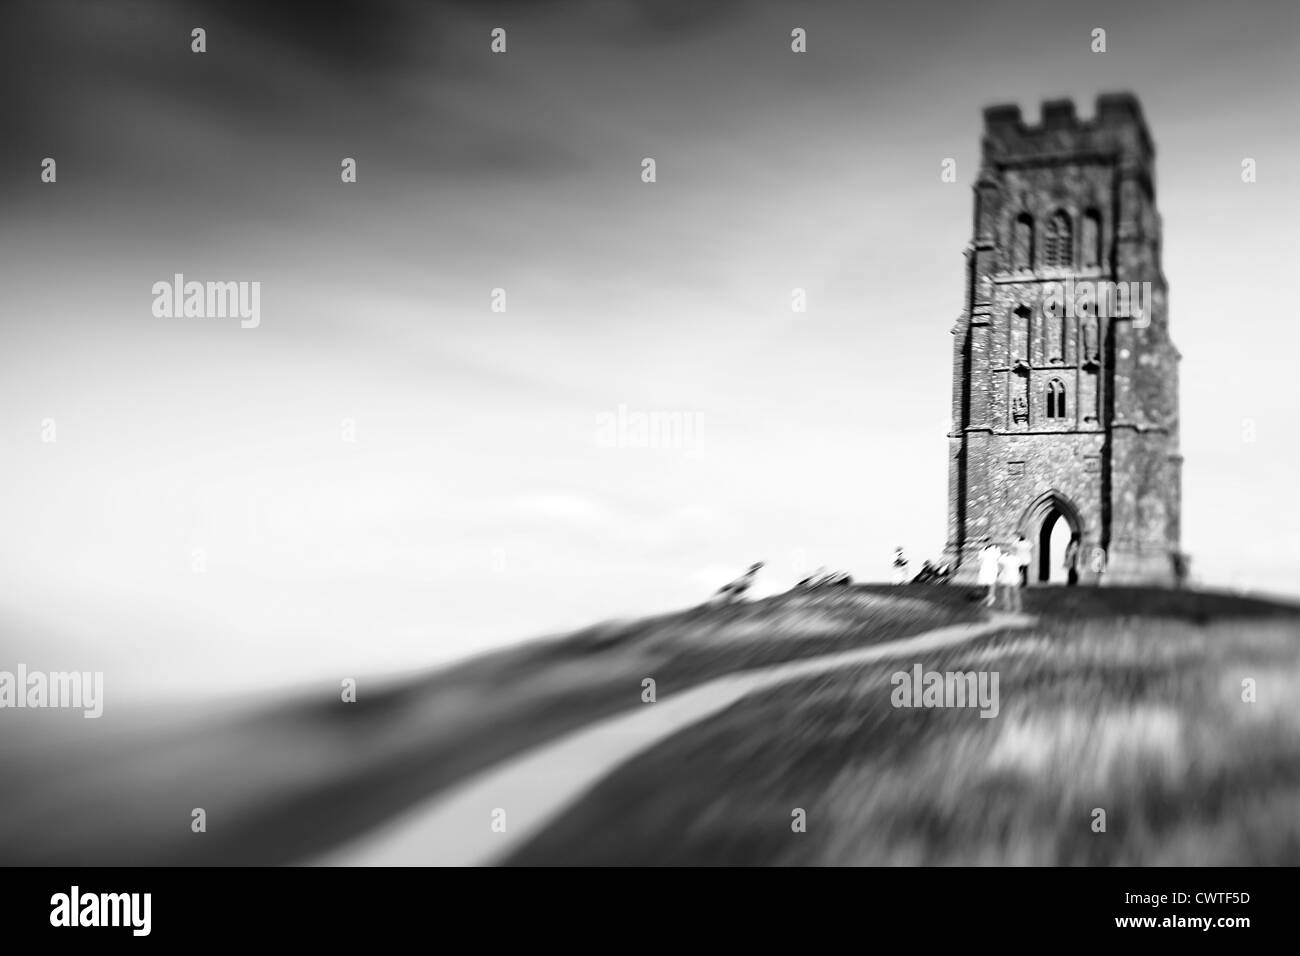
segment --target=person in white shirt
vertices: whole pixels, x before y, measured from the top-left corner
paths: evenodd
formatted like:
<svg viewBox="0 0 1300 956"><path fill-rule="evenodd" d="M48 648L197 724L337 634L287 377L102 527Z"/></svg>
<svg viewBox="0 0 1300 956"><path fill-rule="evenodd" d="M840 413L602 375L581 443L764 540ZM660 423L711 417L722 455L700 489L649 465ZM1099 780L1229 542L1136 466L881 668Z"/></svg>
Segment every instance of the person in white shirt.
<svg viewBox="0 0 1300 956"><path fill-rule="evenodd" d="M1107 557L1106 550L1099 546L1093 548L1091 555L1090 568L1093 574L1093 583L1100 586L1104 574L1106 570Z"/></svg>
<svg viewBox="0 0 1300 956"><path fill-rule="evenodd" d="M998 566L998 582L1002 595L1001 606L1005 611L1022 611L1022 600L1020 588L1020 568L1018 558L1015 553L1007 552L1000 556Z"/></svg>
<svg viewBox="0 0 1300 956"><path fill-rule="evenodd" d="M1014 552L1016 556L1019 570L1019 586L1024 587L1029 583L1029 570L1033 554L1033 545L1023 534L1019 534L1014 545Z"/></svg>
<svg viewBox="0 0 1300 956"><path fill-rule="evenodd" d="M991 542L979 552L979 565L977 583L988 587L984 604L991 607L995 604L999 562L1002 555L1001 549Z"/></svg>

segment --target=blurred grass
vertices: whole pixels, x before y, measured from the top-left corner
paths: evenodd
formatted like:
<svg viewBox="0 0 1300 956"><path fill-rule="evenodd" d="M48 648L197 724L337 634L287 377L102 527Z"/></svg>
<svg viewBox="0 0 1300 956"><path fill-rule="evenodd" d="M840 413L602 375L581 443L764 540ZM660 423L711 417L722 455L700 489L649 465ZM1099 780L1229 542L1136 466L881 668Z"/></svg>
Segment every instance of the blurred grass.
<svg viewBox="0 0 1300 956"><path fill-rule="evenodd" d="M336 685L320 695L208 716L158 712L141 725L124 726L111 717L60 725L61 739L42 731L42 720L69 716L37 711L12 712L0 748L0 865L277 864L319 853L469 775L596 719L642 705L642 678L654 677L660 697L723 674L894 639L981 616L970 591L919 586L896 589L861 588L777 596L750 604L699 608L639 621L600 625L563 637L521 645L385 688L361 680L356 704L341 704ZM208 833L190 833L191 809L207 811Z"/></svg>
<svg viewBox="0 0 1300 956"><path fill-rule="evenodd" d="M889 676L917 662L910 658L868 665L754 694L707 722L684 731L624 765L510 859L515 864L771 865L1300 865L1300 620L1294 607L1216 594L1128 589L1033 589L1026 608L1041 615L1037 630L995 636L924 656L925 670L999 672L1001 712L982 720L976 710L892 708ZM1258 703L1241 701L1241 680L1257 681ZM791 831L793 809L807 811L807 833ZM1106 810L1106 833L1092 832L1093 808Z"/></svg>

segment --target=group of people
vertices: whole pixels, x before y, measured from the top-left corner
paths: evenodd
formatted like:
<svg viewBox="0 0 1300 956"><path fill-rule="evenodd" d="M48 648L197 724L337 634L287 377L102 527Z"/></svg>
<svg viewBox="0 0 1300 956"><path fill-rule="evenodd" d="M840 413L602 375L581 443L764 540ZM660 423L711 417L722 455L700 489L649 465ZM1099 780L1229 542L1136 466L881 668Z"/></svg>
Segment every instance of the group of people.
<svg viewBox="0 0 1300 956"><path fill-rule="evenodd" d="M983 602L990 607L998 606L1009 611L1021 611L1023 606L1021 589L1028 585L1034 556L1034 546L1022 533L1018 535L1008 551L990 541L979 553L977 583L988 590ZM729 604L744 600L758 573L765 565L758 561L738 578L725 585L717 591L709 603ZM830 586L846 586L852 583L852 577L844 572L829 572L824 567L795 584L795 590L810 590ZM950 565L938 565L926 560L918 574L910 578L910 583L948 583L951 571ZM1072 535L1063 555L1068 585L1077 585L1081 550L1078 535ZM894 585L909 583L909 563L901 546L896 548L892 565ZM1093 549L1090 566L1094 581L1099 582L1106 569L1106 551L1099 547Z"/></svg>
<svg viewBox="0 0 1300 956"><path fill-rule="evenodd" d="M709 603L714 604L730 604L739 602L744 600L747 592L753 584L757 575L765 565L764 561L753 563L743 575L724 585L714 594Z"/></svg>
<svg viewBox="0 0 1300 956"><path fill-rule="evenodd" d="M991 607L997 605L1007 611L1021 611L1023 606L1020 590L1028 584L1030 566L1033 556L1033 546L1021 533L1009 551L1005 551L991 541L979 553L978 583L988 588L985 604Z"/></svg>
<svg viewBox="0 0 1300 956"><path fill-rule="evenodd" d="M847 572L839 571L828 571L824 566L819 568L812 574L800 580L795 586L794 590L814 590L826 587L838 587L851 585L853 581L852 577Z"/></svg>
<svg viewBox="0 0 1300 956"><path fill-rule="evenodd" d="M765 562L760 561L753 564L740 576L724 585L706 602L710 605L722 605L739 603L745 600L759 573L765 566ZM792 590L807 591L833 587L847 587L853 583L853 579L847 572L827 570L824 566L800 580Z"/></svg>
<svg viewBox="0 0 1300 956"><path fill-rule="evenodd" d="M912 583L947 583L951 570L948 564L937 565L926 559L921 569L912 579Z"/></svg>
<svg viewBox="0 0 1300 956"><path fill-rule="evenodd" d="M892 564L892 583L896 585L909 583L946 583L950 575L951 567L946 564L938 565L928 560L924 561L920 570L916 575L909 578L909 563L904 554L904 550L901 546L895 549L894 558Z"/></svg>
<svg viewBox="0 0 1300 956"><path fill-rule="evenodd" d="M979 553L978 583L989 588L984 602L991 607L999 604L1003 609L1018 611L1022 609L1022 596L1019 590L1029 584L1029 570L1034 554L1033 544L1019 533L1010 550L1006 551L990 541ZM1081 550L1078 535L1072 535L1064 553L1063 567L1068 585L1078 585ZM1095 583L1099 583L1106 569L1106 555L1103 548L1095 547L1092 551L1089 567Z"/></svg>

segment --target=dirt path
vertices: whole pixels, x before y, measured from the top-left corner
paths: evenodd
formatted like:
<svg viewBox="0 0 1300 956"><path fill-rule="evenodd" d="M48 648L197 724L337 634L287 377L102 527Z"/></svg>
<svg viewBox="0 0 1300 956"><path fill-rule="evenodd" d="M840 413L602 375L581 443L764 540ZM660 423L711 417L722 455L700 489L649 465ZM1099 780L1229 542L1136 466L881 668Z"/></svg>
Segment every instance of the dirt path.
<svg viewBox="0 0 1300 956"><path fill-rule="evenodd" d="M729 707L744 696L779 683L879 660L915 655L967 642L1002 629L1031 625L1033 617L997 613L985 622L948 626L887 643L733 674L706 682L674 696L595 723L544 744L474 776L366 834L306 863L315 865L412 866L489 865L498 862L542 830L588 790L624 762L670 736ZM492 829L497 810L505 811L505 832Z"/></svg>

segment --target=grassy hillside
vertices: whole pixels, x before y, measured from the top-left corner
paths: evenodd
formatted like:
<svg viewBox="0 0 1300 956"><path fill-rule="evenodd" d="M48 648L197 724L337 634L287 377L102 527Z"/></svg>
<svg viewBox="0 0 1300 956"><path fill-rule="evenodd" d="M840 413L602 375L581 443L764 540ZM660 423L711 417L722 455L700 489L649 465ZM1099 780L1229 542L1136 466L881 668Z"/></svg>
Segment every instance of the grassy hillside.
<svg viewBox="0 0 1300 956"><path fill-rule="evenodd" d="M48 712L22 711L23 724L8 723L0 745L0 765L23 786L0 787L0 863L169 864L254 864L291 862L350 838L472 773L603 716L642 706L642 680L651 677L661 698L725 673L889 640L980 616L967 595L926 588L913 597L861 588L850 593L787 595L729 607L698 608L646 620L599 625L568 636L522 645L394 686L360 685L357 703L341 703L336 684L323 687L318 697L201 719L160 712L142 726L122 727L112 718L77 722L78 740L54 743L40 733ZM191 809L205 808L210 830L201 836L190 832Z"/></svg>
<svg viewBox="0 0 1300 956"><path fill-rule="evenodd" d="M889 675L916 663L910 659L865 666L751 695L718 717L680 733L622 767L508 862L519 864L1035 864L1039 865L1300 864L1300 619L1295 608L1223 595L1129 589L1033 590L1025 608L1041 617L1033 631L999 635L929 656L922 662L927 670L999 672L1001 712L987 720L972 710L894 708ZM1242 680L1256 681L1257 702L1242 701ZM806 811L806 833L791 829L795 808ZM1093 832L1094 810L1106 811L1106 832Z"/></svg>
<svg viewBox="0 0 1300 956"><path fill-rule="evenodd" d="M893 710L888 697L889 664L867 667L757 695L631 761L515 857L515 862L1011 862L1300 861L1295 842L1300 754L1296 699L1300 654L1297 609L1227 596L1161 591L1074 589L1030 592L1025 609L1042 616L1037 633L997 637L926 657L927 669L998 668L1003 702L999 718L983 721L969 712ZM0 744L8 785L0 789L0 864L278 864L314 856L482 770L606 716L642 708L642 680L653 677L660 701L722 674L879 643L984 616L974 588L861 586L836 592L783 595L744 605L695 609L645 620L607 624L491 654L396 685L361 684L357 704L343 704L333 684L315 696L203 717L158 713L141 724L80 720L71 744L41 732L50 712L11 711ZM1244 706L1232 697L1242 675L1258 679L1260 703ZM1087 829L1092 806L1107 807L1110 830L1102 837ZM789 832L794 807L808 810L808 833ZM208 811L208 833L190 833L194 807Z"/></svg>

